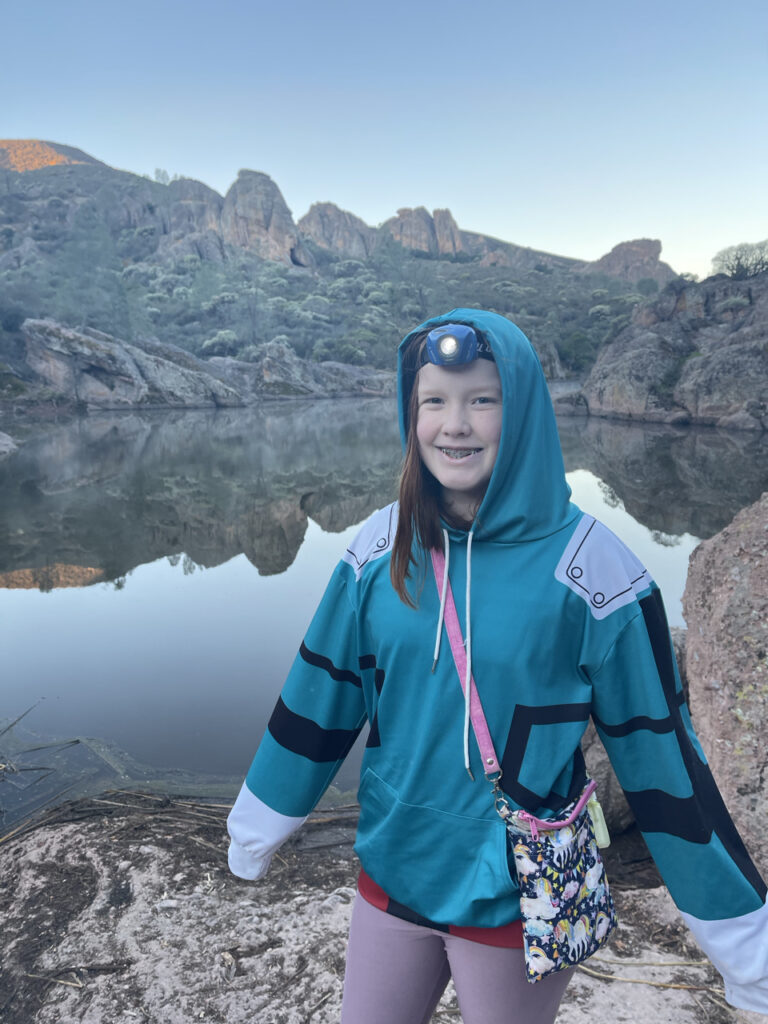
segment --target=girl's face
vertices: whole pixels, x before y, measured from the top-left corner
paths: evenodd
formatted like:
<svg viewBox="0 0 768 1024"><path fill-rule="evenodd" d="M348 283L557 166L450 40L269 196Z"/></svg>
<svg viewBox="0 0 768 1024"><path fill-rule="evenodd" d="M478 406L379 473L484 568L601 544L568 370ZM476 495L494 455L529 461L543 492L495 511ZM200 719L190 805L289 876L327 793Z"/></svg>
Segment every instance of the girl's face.
<svg viewBox="0 0 768 1024"><path fill-rule="evenodd" d="M494 362L485 358L454 368L427 363L419 370L416 384L418 407L416 430L419 453L424 464L442 486L444 499L451 511L468 521L472 520L485 492L497 457L502 425L502 398L500 378Z"/></svg>

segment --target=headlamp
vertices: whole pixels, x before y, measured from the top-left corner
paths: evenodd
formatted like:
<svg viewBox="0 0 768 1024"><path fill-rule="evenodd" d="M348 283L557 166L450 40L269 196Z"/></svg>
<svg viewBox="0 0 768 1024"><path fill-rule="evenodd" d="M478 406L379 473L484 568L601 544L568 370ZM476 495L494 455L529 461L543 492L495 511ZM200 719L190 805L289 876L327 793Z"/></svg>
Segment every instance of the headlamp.
<svg viewBox="0 0 768 1024"><path fill-rule="evenodd" d="M433 329L427 336L424 360L437 365L448 366L467 364L480 357L493 358L486 342L480 339L473 328L460 324L446 324Z"/></svg>

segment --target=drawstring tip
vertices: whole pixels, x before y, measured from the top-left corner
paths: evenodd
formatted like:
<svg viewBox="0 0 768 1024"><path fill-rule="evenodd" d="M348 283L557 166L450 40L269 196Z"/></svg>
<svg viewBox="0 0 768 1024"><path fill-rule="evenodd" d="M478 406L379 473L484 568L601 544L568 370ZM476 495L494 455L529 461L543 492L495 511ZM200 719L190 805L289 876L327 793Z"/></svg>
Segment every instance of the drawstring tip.
<svg viewBox="0 0 768 1024"><path fill-rule="evenodd" d="M432 665L431 672L433 674L434 674L436 667L438 658L435 658Z"/></svg>
<svg viewBox="0 0 768 1024"><path fill-rule="evenodd" d="M469 766L465 766L468 773L470 780L474 782L475 780L474 776Z"/></svg>

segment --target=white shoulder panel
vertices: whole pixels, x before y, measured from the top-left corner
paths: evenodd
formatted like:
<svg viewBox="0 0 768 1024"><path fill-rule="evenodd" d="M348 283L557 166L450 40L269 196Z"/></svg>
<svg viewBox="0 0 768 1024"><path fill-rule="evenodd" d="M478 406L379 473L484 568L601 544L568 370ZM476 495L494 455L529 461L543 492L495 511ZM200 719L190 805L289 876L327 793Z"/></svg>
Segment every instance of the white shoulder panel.
<svg viewBox="0 0 768 1024"><path fill-rule="evenodd" d="M391 550L394 540L398 516L398 501L375 512L364 524L347 549L341 559L354 567L356 579L359 579L365 564L386 554Z"/></svg>
<svg viewBox="0 0 768 1024"><path fill-rule="evenodd" d="M650 575L633 553L606 527L591 516L585 514L580 521L555 570L555 578L585 600L596 620L604 618L619 608L635 600L637 595L648 588L652 582Z"/></svg>

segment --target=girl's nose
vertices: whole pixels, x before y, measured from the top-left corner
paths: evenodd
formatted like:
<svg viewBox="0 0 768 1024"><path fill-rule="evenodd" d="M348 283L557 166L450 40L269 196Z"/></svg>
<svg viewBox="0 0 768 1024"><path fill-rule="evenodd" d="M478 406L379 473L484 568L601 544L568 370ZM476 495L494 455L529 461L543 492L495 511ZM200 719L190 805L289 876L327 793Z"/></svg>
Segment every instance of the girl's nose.
<svg viewBox="0 0 768 1024"><path fill-rule="evenodd" d="M463 435L469 432L469 425L467 417L462 406L447 407L445 419L443 425L443 430L446 434L455 435Z"/></svg>

